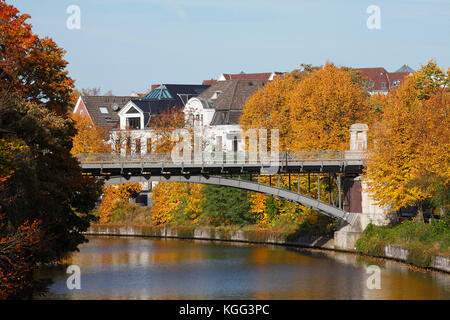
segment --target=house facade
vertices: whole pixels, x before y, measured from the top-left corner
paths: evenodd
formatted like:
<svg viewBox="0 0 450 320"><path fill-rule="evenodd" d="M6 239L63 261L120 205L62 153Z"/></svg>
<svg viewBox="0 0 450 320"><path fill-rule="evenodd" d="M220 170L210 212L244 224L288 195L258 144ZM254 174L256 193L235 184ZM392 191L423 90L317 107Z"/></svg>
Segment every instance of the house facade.
<svg viewBox="0 0 450 320"><path fill-rule="evenodd" d="M241 136L239 121L245 103L256 91L264 86L269 80L221 80L212 85L200 95L189 100L184 109L186 122L190 126L196 128L196 130L202 132L202 136L208 141L204 145L206 151L230 151L235 152L244 150L244 141Z"/></svg>
<svg viewBox="0 0 450 320"><path fill-rule="evenodd" d="M93 124L102 128L108 132L119 127L119 120L118 113L123 106L134 97L128 96L80 96L77 101L73 113L89 118Z"/></svg>
<svg viewBox="0 0 450 320"><path fill-rule="evenodd" d="M122 154L126 154L130 153L137 154L144 154L153 152L152 141L156 138L155 133L152 127L152 121L164 113L184 108L189 99L197 96L210 87L207 85L162 84L154 87L154 89L144 96L140 98L132 97L120 110L117 114L119 122L117 129L111 131L111 142L114 150L118 151Z"/></svg>
<svg viewBox="0 0 450 320"><path fill-rule="evenodd" d="M356 70L360 71L362 75L367 81L366 88L371 95L376 94L387 94L391 90L399 86L406 76L415 71L406 65L405 65L395 72L389 72L384 68L380 67L372 68L356 68Z"/></svg>

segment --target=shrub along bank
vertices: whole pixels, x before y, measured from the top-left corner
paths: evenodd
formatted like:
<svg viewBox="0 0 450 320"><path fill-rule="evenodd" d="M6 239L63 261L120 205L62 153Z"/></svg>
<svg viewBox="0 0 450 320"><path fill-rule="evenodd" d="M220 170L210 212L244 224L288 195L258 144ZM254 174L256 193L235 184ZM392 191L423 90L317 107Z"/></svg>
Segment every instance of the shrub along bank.
<svg viewBox="0 0 450 320"><path fill-rule="evenodd" d="M439 255L450 256L450 217L446 216L439 220L431 220L428 224L417 223L413 221L405 221L397 225L381 226L369 225L364 232L363 237L358 240L356 246L356 252L367 254L378 256L385 256L385 245L396 245L408 250L408 255L406 261L412 264L423 267L430 267L432 262L432 256Z"/></svg>

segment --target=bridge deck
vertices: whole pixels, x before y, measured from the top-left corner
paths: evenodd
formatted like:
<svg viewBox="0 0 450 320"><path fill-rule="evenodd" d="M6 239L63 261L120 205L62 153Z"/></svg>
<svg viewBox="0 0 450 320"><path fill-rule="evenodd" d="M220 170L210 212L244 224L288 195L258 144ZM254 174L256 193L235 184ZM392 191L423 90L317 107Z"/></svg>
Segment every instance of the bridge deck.
<svg viewBox="0 0 450 320"><path fill-rule="evenodd" d="M143 174L160 175L166 173L179 175L184 173L192 174L251 173L261 174L294 173L311 173L315 172L334 173L361 173L363 166L363 157L361 153L334 151L323 151L319 152L282 152L276 160L271 159L252 161L247 153L224 153L214 159L210 153L202 155L201 159L188 159L188 161L173 161L170 154L126 155L115 154L95 155L77 155L84 172L95 175L115 175L120 174L139 175Z"/></svg>

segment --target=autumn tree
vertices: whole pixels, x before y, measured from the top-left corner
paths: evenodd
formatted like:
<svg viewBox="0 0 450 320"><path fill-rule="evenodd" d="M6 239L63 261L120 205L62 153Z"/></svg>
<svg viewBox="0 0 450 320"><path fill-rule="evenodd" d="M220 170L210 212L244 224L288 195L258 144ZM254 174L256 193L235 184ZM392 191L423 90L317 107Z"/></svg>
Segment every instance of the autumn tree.
<svg viewBox="0 0 450 320"><path fill-rule="evenodd" d="M202 212L202 208L201 204L204 197L201 192L203 185L199 184L172 182L160 182L153 188L152 197L152 206L151 210L152 224L159 225L172 222L177 223L186 222L194 224L198 223L198 218ZM155 137L152 141L152 152L159 153L170 153L176 144L181 140L176 131L185 127L185 115L181 109L174 107L155 116L150 123ZM192 131L190 127L185 130Z"/></svg>
<svg viewBox="0 0 450 320"><path fill-rule="evenodd" d="M111 149L107 142L108 137L108 133L102 128L93 124L90 119L84 116L77 114L72 114L71 117L75 122L75 129L77 130L77 134L73 139L73 146L71 152L73 155L80 154L86 154L107 153L111 152Z"/></svg>
<svg viewBox="0 0 450 320"><path fill-rule="evenodd" d="M152 140L153 148L152 152L159 153L170 153L175 145L179 140L176 134L176 130L184 128L184 114L180 108L174 107L155 115L151 120L150 125L153 132L155 138Z"/></svg>
<svg viewBox="0 0 450 320"><path fill-rule="evenodd" d="M294 89L296 84L308 76L319 68L308 65L302 64L300 68L282 76L275 77L272 81L266 84L248 99L244 105L242 113L239 122L242 129L244 130L266 128L269 133L271 129L279 129L280 150L286 150L290 149L292 139L291 114L291 107L288 102L289 97Z"/></svg>
<svg viewBox="0 0 450 320"><path fill-rule="evenodd" d="M102 198L102 202L98 209L99 213L100 223L107 223L112 222L111 219L116 209L122 204L128 203L130 198L136 198L142 190L141 184L137 183L128 183L126 184L116 185L105 187Z"/></svg>
<svg viewBox="0 0 450 320"><path fill-rule="evenodd" d="M66 52L61 48L51 39L46 37L40 38L32 32L32 26L26 21L31 17L26 14L20 14L18 10L11 5L6 4L5 0L0 0L0 43L3 45L5 54L2 60L7 62L3 68L7 74L11 75L10 81L2 82L3 88L8 87L12 87L16 92L20 92L25 99L32 102L44 104L49 110L55 111L61 114L65 114L71 106L70 100L74 82L68 75L66 68L68 62L62 58Z"/></svg>
<svg viewBox="0 0 450 320"><path fill-rule="evenodd" d="M203 211L203 208L201 204L205 196L202 194L203 186L199 184L176 182L159 182L153 189L152 196L151 219L153 225L161 225L169 223L174 223L183 224L187 223L192 224L196 224L199 222L199 218Z"/></svg>
<svg viewBox="0 0 450 320"><path fill-rule="evenodd" d="M351 73L330 63L328 63L317 71L311 73L308 77L297 83L290 93L288 105L291 114L292 146L293 150L348 150L349 128L353 123L365 123L370 124L375 112L373 106L370 102L368 93L356 82L352 78Z"/></svg>
<svg viewBox="0 0 450 320"><path fill-rule="evenodd" d="M27 15L20 14L16 8L0 0L0 59L2 63L0 75L0 142L9 149L7 153L0 153L0 163L8 163L8 152L14 155L14 164L11 172L3 184L7 183L7 187L0 192L0 214L1 218L0 237L2 244L8 243L9 239L29 247L26 243L27 239L37 232L44 246L38 246L32 241L34 260L28 260L24 264L32 263L30 268L24 266L28 273L22 284L24 289L34 285L25 280L33 279L32 272L36 264L55 263L72 251L77 250L77 246L86 240L83 234L94 217L88 213L94 206L96 200L100 194L101 185L93 179L82 175L78 162L70 153L72 146L72 139L76 132L73 122L68 116L68 112L73 106L72 94L73 82L66 69L67 62L64 58L64 50L60 48L49 38L40 38L32 32ZM0 246L0 254L8 256L8 246ZM6 279L0 278L0 286L4 286ZM17 267L13 263L2 270ZM20 153L15 147L21 146ZM23 254L31 253L26 249ZM27 228L31 233L22 229Z"/></svg>
<svg viewBox="0 0 450 320"><path fill-rule="evenodd" d="M290 109L287 100L290 93L299 79L292 74L287 74L282 77L277 77L260 89L248 99L243 108L242 116L240 118L240 127L244 130L264 128L269 132L273 129L279 129L280 147L281 150L286 150L291 144L292 135L290 113Z"/></svg>
<svg viewBox="0 0 450 320"><path fill-rule="evenodd" d="M438 194L432 190L448 190L450 173L450 157L448 152L450 145L450 135L449 131L450 123L449 113L450 109L450 99L447 84L448 75L437 66L436 62L432 61L404 80L401 86L390 94L381 121L374 127L375 141L371 149L367 164L366 176L370 193L379 205L393 211L398 210L402 207L415 205L418 209L416 221L423 222L423 207L426 200Z"/></svg>
<svg viewBox="0 0 450 320"><path fill-rule="evenodd" d="M279 129L280 137L280 149L291 151L347 150L348 146L350 125L357 122L362 122L370 124L376 113L375 104L369 99L369 95L363 88L364 81L361 75L357 70L345 67L339 68L328 62L324 67L314 67L307 65L284 76L276 78L259 90L246 102L240 121L241 127L245 130L253 128ZM291 203L263 195L253 194L250 197L252 211L260 217L259 223L265 225L269 224L279 217L284 216L296 222L309 211L297 205L293 206ZM324 180L321 190L321 199L328 200L330 187ZM301 188L305 193L306 178L302 177L300 181ZM280 187L289 187L286 179L282 177ZM268 177L262 177L261 181L266 184L270 183ZM313 182L310 186L312 190L317 190L317 183ZM297 177L294 177L292 182L297 184Z"/></svg>

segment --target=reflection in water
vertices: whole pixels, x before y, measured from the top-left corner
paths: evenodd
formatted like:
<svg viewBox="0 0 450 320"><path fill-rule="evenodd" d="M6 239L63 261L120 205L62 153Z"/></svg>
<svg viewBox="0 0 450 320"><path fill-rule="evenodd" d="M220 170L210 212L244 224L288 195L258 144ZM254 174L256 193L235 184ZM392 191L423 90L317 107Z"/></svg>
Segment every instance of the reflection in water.
<svg viewBox="0 0 450 320"><path fill-rule="evenodd" d="M44 298L55 299L450 299L450 276L444 273L415 271L407 266L396 262L365 259L354 255L332 252L315 252L285 248L278 246L246 245L237 245L229 243L177 240L159 240L139 238L91 237L89 243L81 246L80 252L74 254L66 263L81 266L81 290L68 290L66 285L67 275L64 268L55 268L43 270L39 276L52 278L55 282L50 288L50 293ZM370 274L366 274L366 266L374 264L381 267L381 290L368 290L366 283Z"/></svg>

